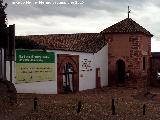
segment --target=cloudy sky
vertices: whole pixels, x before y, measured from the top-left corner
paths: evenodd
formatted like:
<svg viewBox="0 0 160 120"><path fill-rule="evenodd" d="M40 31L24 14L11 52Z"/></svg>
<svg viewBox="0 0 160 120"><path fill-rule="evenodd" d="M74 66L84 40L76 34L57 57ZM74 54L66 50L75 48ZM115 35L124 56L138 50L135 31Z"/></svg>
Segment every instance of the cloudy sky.
<svg viewBox="0 0 160 120"><path fill-rule="evenodd" d="M128 5L129 5L131 10L130 17L145 28L151 32L154 36L152 39L152 45L151 47L152 51L160 51L160 1L158 0L76 0L78 1L72 0L3 0L9 4L6 10L8 20L8 24L16 24L16 35L46 34L65 33L90 33L99 32L108 27L126 18L127 17Z"/></svg>

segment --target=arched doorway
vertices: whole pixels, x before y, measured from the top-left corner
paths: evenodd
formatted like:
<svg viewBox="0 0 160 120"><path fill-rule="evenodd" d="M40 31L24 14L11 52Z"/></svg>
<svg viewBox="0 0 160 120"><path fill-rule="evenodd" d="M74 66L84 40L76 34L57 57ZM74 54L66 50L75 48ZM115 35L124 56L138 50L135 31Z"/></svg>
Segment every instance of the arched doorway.
<svg viewBox="0 0 160 120"><path fill-rule="evenodd" d="M70 55L62 54L58 54L57 57L57 89L58 93L74 92L78 92L79 90L79 56L77 55Z"/></svg>
<svg viewBox="0 0 160 120"><path fill-rule="evenodd" d="M122 60L117 60L116 64L117 76L117 83L120 84L124 84L125 82L125 62Z"/></svg>

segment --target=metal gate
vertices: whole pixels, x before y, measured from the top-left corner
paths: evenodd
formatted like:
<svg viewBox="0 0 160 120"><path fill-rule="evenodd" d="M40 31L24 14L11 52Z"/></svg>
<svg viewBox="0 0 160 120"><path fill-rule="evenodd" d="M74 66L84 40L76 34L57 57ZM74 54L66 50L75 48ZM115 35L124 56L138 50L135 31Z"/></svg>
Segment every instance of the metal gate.
<svg viewBox="0 0 160 120"><path fill-rule="evenodd" d="M73 92L73 88L72 77L73 72L72 68L73 68L71 63L66 63L64 67L63 76L63 87L65 92Z"/></svg>

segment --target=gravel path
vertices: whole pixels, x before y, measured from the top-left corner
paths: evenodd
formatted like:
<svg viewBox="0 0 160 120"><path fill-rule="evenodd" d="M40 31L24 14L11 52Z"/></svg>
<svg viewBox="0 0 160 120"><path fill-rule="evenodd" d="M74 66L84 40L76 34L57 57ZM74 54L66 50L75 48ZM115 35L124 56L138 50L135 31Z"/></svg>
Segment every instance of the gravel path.
<svg viewBox="0 0 160 120"><path fill-rule="evenodd" d="M113 88L106 87L101 89L88 90L80 92L75 94L70 94L49 95L29 94L18 94L18 101L17 105L11 106L1 107L1 112L0 116L1 120L155 120L160 119L160 89L158 89L154 88L149 91L154 94L155 94L153 99L149 95L147 96L142 96L137 98L139 99L135 99L136 97L137 91L136 89L126 88L125 87ZM33 101L34 97L37 97L38 101L38 105L37 110L33 110ZM111 106L112 98L114 98L115 102L115 115L112 115ZM75 112L77 111L77 105L80 100L81 102L81 109L80 113ZM146 115L143 115L143 110L142 110L144 103L146 106Z"/></svg>

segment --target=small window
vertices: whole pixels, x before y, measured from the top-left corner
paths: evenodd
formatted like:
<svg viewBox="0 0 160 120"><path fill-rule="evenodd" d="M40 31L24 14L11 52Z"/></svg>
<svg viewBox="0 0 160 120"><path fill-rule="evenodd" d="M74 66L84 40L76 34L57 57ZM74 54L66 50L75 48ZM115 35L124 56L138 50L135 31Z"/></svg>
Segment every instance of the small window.
<svg viewBox="0 0 160 120"><path fill-rule="evenodd" d="M143 58L143 70L147 69L146 68L146 60L144 56Z"/></svg>

